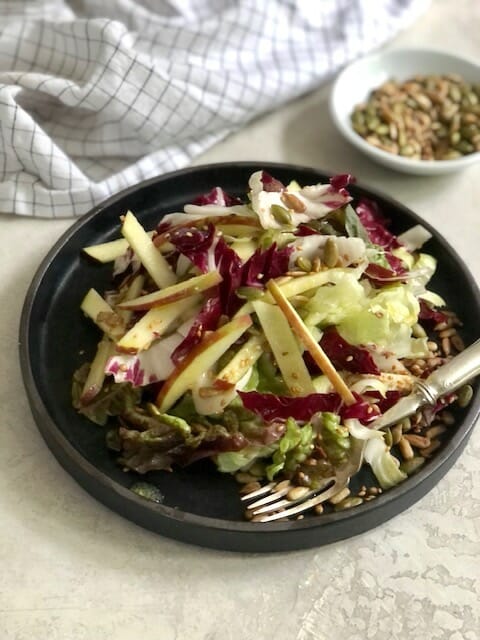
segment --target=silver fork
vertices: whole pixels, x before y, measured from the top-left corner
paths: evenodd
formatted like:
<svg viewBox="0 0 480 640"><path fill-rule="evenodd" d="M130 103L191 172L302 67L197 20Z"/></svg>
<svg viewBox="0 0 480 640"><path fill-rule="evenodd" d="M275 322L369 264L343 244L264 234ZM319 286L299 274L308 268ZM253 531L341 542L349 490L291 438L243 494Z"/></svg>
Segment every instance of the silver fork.
<svg viewBox="0 0 480 640"><path fill-rule="evenodd" d="M243 496L241 501L255 501L247 506L247 516L258 522L269 522L290 517L305 512L330 499L344 489L349 483L351 477L358 472L363 462L363 455L366 441L351 437L351 448L348 458L336 470L335 474L326 478L320 487L311 490L303 487L293 487L287 480L278 483L272 482L258 489Z"/></svg>
<svg viewBox="0 0 480 640"><path fill-rule="evenodd" d="M326 479L323 485L315 490L299 487L293 487L286 481L278 483L273 482L243 496L242 501L255 501L247 506L247 515L256 521L269 522L290 517L311 509L333 497L348 485L351 476L358 472L362 464L365 441L352 438L352 448L349 456L345 463L337 468L336 474ZM373 429L382 430L391 425L412 414L419 408L427 404L433 405L441 397L456 390L474 377L480 374L480 340L477 341L435 371L425 380L416 380L412 393L400 399L397 403L369 425Z"/></svg>

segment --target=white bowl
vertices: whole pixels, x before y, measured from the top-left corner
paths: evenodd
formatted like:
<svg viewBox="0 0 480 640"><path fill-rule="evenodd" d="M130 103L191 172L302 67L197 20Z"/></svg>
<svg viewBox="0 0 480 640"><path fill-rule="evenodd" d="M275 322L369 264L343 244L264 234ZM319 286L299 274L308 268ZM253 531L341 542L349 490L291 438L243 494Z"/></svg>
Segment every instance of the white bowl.
<svg viewBox="0 0 480 640"><path fill-rule="evenodd" d="M355 106L367 99L371 91L392 78L403 81L417 74L457 74L467 81L480 83L480 66L468 60L440 51L424 49L397 49L383 52L362 58L345 68L338 76L332 89L330 104L331 114L336 125L343 136L355 146L377 162L401 172L423 175L436 175L459 170L480 160L480 152L476 152L451 160L417 160L395 155L377 148L368 143L353 129L350 118Z"/></svg>

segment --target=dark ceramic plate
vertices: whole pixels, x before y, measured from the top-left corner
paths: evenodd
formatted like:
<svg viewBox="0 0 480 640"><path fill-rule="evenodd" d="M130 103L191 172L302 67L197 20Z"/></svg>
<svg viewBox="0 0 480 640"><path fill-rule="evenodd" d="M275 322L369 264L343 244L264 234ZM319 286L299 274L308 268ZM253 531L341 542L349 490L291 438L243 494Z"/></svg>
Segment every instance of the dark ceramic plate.
<svg viewBox="0 0 480 640"><path fill-rule="evenodd" d="M259 524L244 521L236 481L213 471L213 467L200 463L173 473L153 473L146 479L158 485L164 497L164 504L151 503L128 489L139 477L122 472L105 446L103 430L80 416L72 409L70 395L72 372L94 352L98 334L92 323L86 321L79 310L80 301L89 287L107 288L112 265L101 266L93 264L81 255L81 247L119 237L119 216L131 208L147 228L153 228L164 213L176 210L213 186L220 185L233 195L244 195L250 174L262 167L284 182L295 179L304 184L328 181L328 175L309 168L267 163L235 163L190 168L144 182L113 197L80 219L56 244L42 263L29 289L22 314L20 336L20 356L25 385L35 420L42 435L59 462L92 495L118 513L149 529L181 541L219 549L255 552L283 551L318 546L355 535L377 526L407 508L429 491L454 463L467 442L480 408L480 397L477 384L474 400L467 409L459 412L457 425L449 431L449 439L415 476L377 498L352 510L283 523ZM474 281L460 258L442 237L404 206L360 186L350 188L354 197L363 196L374 198L393 222L393 230L398 233L421 221L434 234L426 249L440 260L433 285L464 320L464 340L469 344L479 337L480 297ZM363 474L358 481L368 482L370 478Z"/></svg>

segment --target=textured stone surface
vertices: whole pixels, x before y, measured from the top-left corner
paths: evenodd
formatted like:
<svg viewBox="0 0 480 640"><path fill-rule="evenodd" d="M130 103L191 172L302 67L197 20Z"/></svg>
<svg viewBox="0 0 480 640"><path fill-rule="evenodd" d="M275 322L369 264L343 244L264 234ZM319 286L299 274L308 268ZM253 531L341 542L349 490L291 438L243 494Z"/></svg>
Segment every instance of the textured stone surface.
<svg viewBox="0 0 480 640"><path fill-rule="evenodd" d="M241 639L310 640L401 640L478 640L480 625L480 434L478 427L462 457L437 487L411 509L372 532L328 547L280 555L238 555L198 549L161 538L127 522L92 499L60 468L36 431L23 390L17 355L17 332L23 296L42 257L71 222L0 218L2 285L0 289L0 402L2 421L0 432L0 637L4 640L118 640L137 638L144 640L234 640ZM337 171L351 171L363 182L393 195L433 223L463 256L478 282L480 278L478 203L480 199L480 164L457 175L426 179L395 174L374 165L345 143L334 130L327 112L328 87L263 118L206 154L201 161L250 160L287 161ZM392 45L436 46L480 60L480 6L468 0L437 0L424 18Z"/></svg>

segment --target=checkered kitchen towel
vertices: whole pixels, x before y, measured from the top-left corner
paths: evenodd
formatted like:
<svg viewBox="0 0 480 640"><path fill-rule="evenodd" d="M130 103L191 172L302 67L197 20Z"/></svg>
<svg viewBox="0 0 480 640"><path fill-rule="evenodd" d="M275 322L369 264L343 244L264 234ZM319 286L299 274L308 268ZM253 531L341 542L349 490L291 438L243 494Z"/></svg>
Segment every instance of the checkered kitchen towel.
<svg viewBox="0 0 480 640"><path fill-rule="evenodd" d="M428 0L70 0L0 0L0 212L47 217L78 216L111 194L141 180L185 166L194 157L258 115L318 85L347 62L376 47L417 18L427 7Z"/></svg>

